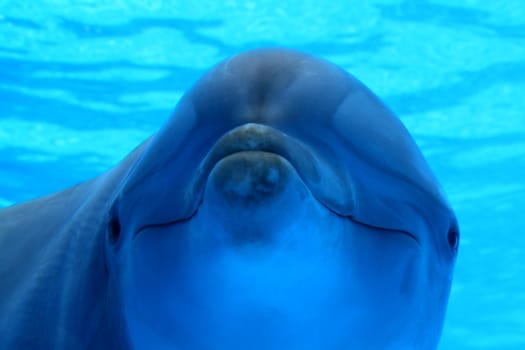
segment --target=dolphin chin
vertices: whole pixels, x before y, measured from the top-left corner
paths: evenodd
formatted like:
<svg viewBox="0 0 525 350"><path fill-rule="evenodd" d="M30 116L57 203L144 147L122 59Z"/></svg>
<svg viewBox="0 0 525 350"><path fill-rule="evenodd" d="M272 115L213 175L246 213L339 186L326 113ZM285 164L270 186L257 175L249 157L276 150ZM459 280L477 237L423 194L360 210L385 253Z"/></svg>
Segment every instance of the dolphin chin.
<svg viewBox="0 0 525 350"><path fill-rule="evenodd" d="M401 232L384 232L364 226L334 214L319 203L302 184L298 189L288 182L282 192L248 207L218 203L206 195L197 213L189 220L176 224L149 228L134 239L129 248L129 260L125 265L141 267L123 271L121 286L150 285L148 289L132 288L123 292L124 321L128 326L127 336L138 349L154 344L159 348L169 348L171 343L186 349L224 349L239 348L264 349L337 349L351 345L355 348L404 349L413 341L401 334L417 327L406 310L414 307L425 294L425 288L417 282L422 267L419 263L425 254L420 246ZM377 338L377 327L387 323L392 333ZM162 326L155 317L160 313L163 318ZM158 280L158 274L171 277Z"/></svg>

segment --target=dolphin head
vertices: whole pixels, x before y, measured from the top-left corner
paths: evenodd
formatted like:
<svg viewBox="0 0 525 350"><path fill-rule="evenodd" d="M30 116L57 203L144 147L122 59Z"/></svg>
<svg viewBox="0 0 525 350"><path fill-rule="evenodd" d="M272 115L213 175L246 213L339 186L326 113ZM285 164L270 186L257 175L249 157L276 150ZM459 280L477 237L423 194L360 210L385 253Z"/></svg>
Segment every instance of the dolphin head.
<svg viewBox="0 0 525 350"><path fill-rule="evenodd" d="M142 147L141 154L119 189L108 218L106 254L112 300L118 304L118 335L134 348L183 349L226 349L237 348L264 349L435 349L441 332L459 240L456 218L423 156L403 125L366 87L337 66L301 53L278 48L247 52L224 61L203 76L180 101L168 123Z"/></svg>

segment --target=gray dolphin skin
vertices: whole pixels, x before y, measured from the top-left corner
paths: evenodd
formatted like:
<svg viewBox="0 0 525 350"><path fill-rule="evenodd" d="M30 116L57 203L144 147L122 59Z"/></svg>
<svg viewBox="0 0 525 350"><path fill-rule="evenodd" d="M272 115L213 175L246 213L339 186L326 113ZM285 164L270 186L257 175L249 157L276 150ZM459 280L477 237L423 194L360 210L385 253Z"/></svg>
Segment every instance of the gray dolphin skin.
<svg viewBox="0 0 525 350"><path fill-rule="evenodd" d="M275 349L356 349L436 349L442 329L459 241L459 231L454 213L417 146L401 122L366 87L342 69L325 61L287 49L262 49L245 52L222 62L203 76L179 102L167 124L106 174L58 193L0 210L0 349L174 349L178 350Z"/></svg>

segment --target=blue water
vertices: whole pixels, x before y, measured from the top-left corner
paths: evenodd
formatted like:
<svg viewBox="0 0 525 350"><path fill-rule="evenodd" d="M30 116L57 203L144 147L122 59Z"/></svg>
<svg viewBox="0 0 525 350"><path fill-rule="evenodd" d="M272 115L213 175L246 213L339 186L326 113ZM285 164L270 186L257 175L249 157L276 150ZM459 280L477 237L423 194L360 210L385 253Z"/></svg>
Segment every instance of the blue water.
<svg viewBox="0 0 525 350"><path fill-rule="evenodd" d="M77 1L75 6L64 0L0 1L0 207L52 192L97 175L115 164L166 120L181 94L207 69L218 61L237 52L260 46L287 46L319 55L344 67L372 89L397 113L409 129L445 188L458 215L462 232L462 239L448 313L440 349L525 349L525 121L525 4L522 0L494 1L327 1L249 1Z"/></svg>

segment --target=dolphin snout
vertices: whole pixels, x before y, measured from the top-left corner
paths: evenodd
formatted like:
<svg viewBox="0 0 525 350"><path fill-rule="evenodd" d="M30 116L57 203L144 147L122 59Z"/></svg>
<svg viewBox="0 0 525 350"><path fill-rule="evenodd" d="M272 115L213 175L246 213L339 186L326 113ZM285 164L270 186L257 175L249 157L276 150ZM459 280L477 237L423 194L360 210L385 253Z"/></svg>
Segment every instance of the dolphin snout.
<svg viewBox="0 0 525 350"><path fill-rule="evenodd" d="M257 205L264 201L282 193L290 177L292 170L283 158L275 154L258 151L245 151L228 156L219 161L209 176L209 180L214 191L220 193L225 202L229 202L236 203L240 205Z"/></svg>

